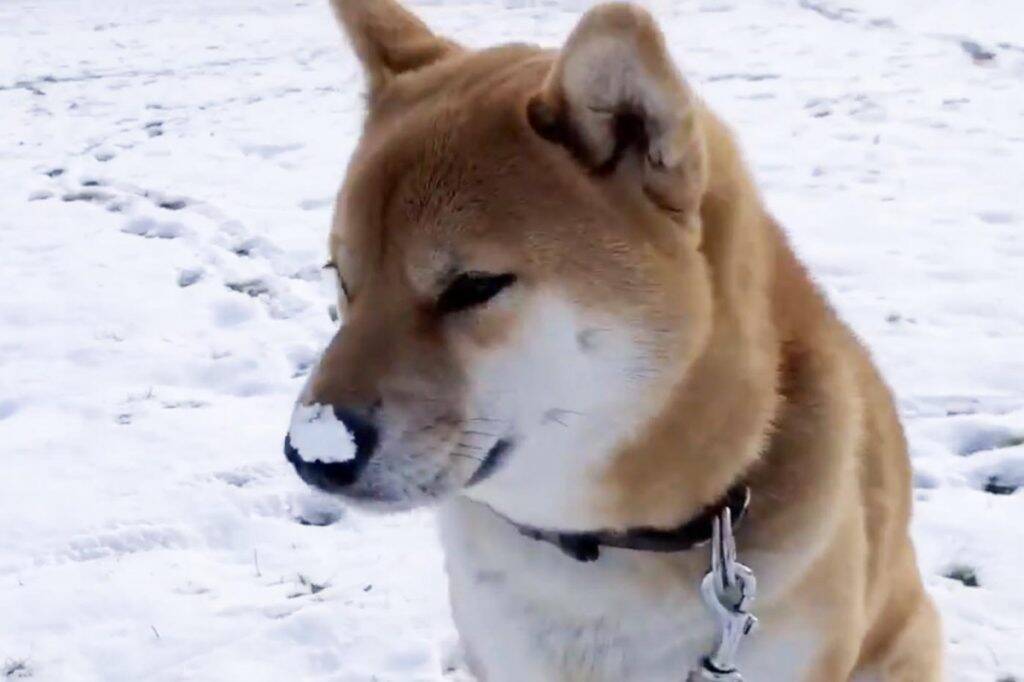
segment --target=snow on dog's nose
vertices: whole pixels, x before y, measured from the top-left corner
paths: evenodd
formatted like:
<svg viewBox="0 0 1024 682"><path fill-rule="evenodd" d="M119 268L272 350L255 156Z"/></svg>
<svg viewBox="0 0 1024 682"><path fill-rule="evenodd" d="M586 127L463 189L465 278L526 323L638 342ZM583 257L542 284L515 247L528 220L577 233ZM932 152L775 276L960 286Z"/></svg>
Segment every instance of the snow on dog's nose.
<svg viewBox="0 0 1024 682"><path fill-rule="evenodd" d="M293 465L299 475L306 483L329 491L348 486L355 482L376 447L378 440L378 429L369 421L352 411L341 407L321 404L303 405L299 404L294 411L284 445L284 454Z"/></svg>

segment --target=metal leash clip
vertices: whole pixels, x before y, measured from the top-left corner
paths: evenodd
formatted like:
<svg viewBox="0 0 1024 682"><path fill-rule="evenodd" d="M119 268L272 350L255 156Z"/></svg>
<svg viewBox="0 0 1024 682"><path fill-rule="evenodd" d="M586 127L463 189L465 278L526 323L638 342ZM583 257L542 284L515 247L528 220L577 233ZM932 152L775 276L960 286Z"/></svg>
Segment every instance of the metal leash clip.
<svg viewBox="0 0 1024 682"><path fill-rule="evenodd" d="M752 570L737 561L731 510L726 506L713 522L711 568L702 581L701 590L703 600L718 622L718 637L714 651L703 659L696 679L711 682L744 682L735 662L739 647L744 636L750 633L757 625L757 619L749 612L756 593L756 580Z"/></svg>

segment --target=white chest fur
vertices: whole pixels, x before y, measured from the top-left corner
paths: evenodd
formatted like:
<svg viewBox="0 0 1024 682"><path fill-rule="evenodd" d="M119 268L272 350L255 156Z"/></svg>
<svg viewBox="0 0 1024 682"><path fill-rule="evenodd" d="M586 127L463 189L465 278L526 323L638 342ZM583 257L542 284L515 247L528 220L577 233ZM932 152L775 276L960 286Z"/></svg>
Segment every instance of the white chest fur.
<svg viewBox="0 0 1024 682"><path fill-rule="evenodd" d="M462 641L486 682L682 682L714 642L713 622L700 601L697 589L703 557L688 552L674 567L672 560L625 550L604 549L598 563L579 563L553 546L526 538L486 507L461 498L445 505L440 514L455 619ZM772 622L746 641L739 661L748 678L757 682L795 682L805 677L820 643L810 627L794 623Z"/></svg>

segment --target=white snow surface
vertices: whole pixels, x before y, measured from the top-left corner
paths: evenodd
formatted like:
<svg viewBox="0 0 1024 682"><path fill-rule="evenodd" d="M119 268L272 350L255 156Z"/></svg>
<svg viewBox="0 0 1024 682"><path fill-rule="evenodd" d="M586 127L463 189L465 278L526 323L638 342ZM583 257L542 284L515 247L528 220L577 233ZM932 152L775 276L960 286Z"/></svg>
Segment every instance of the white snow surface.
<svg viewBox="0 0 1024 682"><path fill-rule="evenodd" d="M0 635L0 676L67 682L206 680L441 681L445 643L451 639L439 547L430 513L366 517L304 487L283 459L281 445L296 394L332 329L330 279L320 275L332 199L361 126L361 75L324 2L315 0L7 0L0 5ZM916 470L914 534L923 573L945 619L951 681L1024 680L1024 491L1024 427L1024 11L1019 0L663 0L651 3L685 72L738 132L766 198L819 282L872 350L898 396ZM589 2L582 0L432 1L415 4L428 23L471 46L519 39L559 45Z"/></svg>
<svg viewBox="0 0 1024 682"><path fill-rule="evenodd" d="M352 436L346 427L336 416L332 407L328 405L316 404L307 405L297 404L293 412L288 431L291 445L295 448L300 458L306 462L341 463L355 458L355 445Z"/></svg>

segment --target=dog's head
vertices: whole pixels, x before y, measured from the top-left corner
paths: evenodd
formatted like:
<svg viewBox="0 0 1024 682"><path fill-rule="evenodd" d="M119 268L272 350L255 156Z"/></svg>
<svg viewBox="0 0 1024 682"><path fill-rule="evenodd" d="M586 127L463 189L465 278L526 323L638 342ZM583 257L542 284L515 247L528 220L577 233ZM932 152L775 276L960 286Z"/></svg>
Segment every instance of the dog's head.
<svg viewBox="0 0 1024 682"><path fill-rule="evenodd" d="M527 524L587 528L602 523L615 461L659 413L708 340L712 306L711 280L701 248L700 204L708 175L700 106L668 57L662 36L648 14L630 5L606 5L587 12L560 52L515 45L473 52L438 36L392 0L335 0L335 9L366 70L369 89L367 123L338 199L330 241L330 259L338 279L343 322L301 395L285 450L305 481L373 507L406 508L461 492Z"/></svg>

